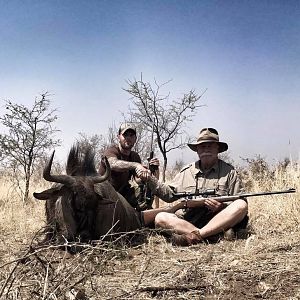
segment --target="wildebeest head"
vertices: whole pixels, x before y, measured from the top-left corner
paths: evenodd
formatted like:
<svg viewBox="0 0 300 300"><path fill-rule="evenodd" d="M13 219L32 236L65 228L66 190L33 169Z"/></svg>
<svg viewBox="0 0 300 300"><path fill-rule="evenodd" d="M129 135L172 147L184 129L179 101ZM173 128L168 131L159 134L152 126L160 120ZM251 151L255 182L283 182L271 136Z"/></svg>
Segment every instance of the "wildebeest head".
<svg viewBox="0 0 300 300"><path fill-rule="evenodd" d="M105 174L101 176L97 174L94 161L94 153L89 147L84 150L77 146L73 146L70 151L67 162L66 169L66 175L56 175L50 174L54 156L54 150L44 170L43 175L44 179L50 182L56 183L53 187L42 192L33 194L36 199L43 200L47 200L46 205L46 210L47 224L61 228L55 228L61 231L63 236L70 241L78 239L82 241L86 241L94 238L93 234L94 230L95 214L100 196L94 191L94 185L106 181L110 175L110 166L105 156L104 161L106 168Z"/></svg>

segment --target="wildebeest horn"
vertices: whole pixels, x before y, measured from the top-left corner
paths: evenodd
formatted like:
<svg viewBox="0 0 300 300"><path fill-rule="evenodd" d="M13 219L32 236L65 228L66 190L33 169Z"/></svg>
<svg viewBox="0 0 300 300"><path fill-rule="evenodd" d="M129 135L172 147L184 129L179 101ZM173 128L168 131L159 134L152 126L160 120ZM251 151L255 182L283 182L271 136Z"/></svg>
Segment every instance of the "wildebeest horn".
<svg viewBox="0 0 300 300"><path fill-rule="evenodd" d="M106 156L105 156L101 159L103 159L105 166L105 170L106 168L104 175L100 176L94 176L93 175L92 180L94 184L99 183L100 183L106 180L110 177L111 171L111 170L108 160Z"/></svg>
<svg viewBox="0 0 300 300"><path fill-rule="evenodd" d="M65 175L52 175L50 174L53 160L55 151L53 151L53 152L49 160L49 161L45 167L43 173L43 178L48 181L53 182L64 184L69 186L75 183L75 178L71 177L73 176Z"/></svg>

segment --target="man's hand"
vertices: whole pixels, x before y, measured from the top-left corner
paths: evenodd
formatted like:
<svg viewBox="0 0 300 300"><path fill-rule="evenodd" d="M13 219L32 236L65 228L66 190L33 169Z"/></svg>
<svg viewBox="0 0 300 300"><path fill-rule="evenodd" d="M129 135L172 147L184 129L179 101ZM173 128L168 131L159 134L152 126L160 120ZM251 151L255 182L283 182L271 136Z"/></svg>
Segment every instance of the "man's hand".
<svg viewBox="0 0 300 300"><path fill-rule="evenodd" d="M151 176L150 170L146 168L140 164L135 168L135 171L138 178L142 179L143 181L147 181L149 177L150 176Z"/></svg>
<svg viewBox="0 0 300 300"><path fill-rule="evenodd" d="M151 165L159 167L160 166L160 162L158 158L153 158L149 161L149 165Z"/></svg>
<svg viewBox="0 0 300 300"><path fill-rule="evenodd" d="M224 203L218 201L218 200L211 198L199 197L201 198L189 199L183 199L179 202L181 205L180 209L181 208L190 208L201 207L206 206L209 210L213 212L217 212L224 208Z"/></svg>
<svg viewBox="0 0 300 300"><path fill-rule="evenodd" d="M149 160L149 167L150 173L156 177L158 180L159 176L159 168L160 162L158 158L153 158Z"/></svg>
<svg viewBox="0 0 300 300"><path fill-rule="evenodd" d="M221 210L224 206L224 204L212 198L203 198L204 200L204 204L209 210L213 212L217 212Z"/></svg>

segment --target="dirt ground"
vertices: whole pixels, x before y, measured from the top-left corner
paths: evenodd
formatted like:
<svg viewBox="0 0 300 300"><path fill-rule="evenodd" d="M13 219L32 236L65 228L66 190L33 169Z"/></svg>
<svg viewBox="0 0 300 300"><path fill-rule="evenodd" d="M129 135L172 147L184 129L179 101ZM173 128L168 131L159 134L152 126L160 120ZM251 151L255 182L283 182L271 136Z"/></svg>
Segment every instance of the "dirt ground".
<svg viewBox="0 0 300 300"><path fill-rule="evenodd" d="M51 300L142 299L290 299L300 299L300 266L299 262L300 244L300 198L298 194L292 195L261 197L249 201L250 231L244 238L230 241L222 240L214 244L203 243L189 247L174 247L164 237L153 231L141 232L147 239L142 243L132 246L100 242L94 245L80 245L82 249L81 253L71 254L56 246L39 247L37 242L42 236L39 231L45 223L44 204L36 201L25 205L7 200L0 202L0 299L23 300L47 299Z"/></svg>
<svg viewBox="0 0 300 300"><path fill-rule="evenodd" d="M0 299L300 299L300 268L299 263L300 235L298 231L282 233L273 231L265 235L253 233L246 238L230 241L223 240L215 244L201 244L188 247L175 247L166 241L164 237L152 232L146 232L147 238L146 242L132 247L101 243L94 246L84 245L81 253L73 255L56 247L37 248L34 240L25 240L16 233L2 233L0 244Z"/></svg>

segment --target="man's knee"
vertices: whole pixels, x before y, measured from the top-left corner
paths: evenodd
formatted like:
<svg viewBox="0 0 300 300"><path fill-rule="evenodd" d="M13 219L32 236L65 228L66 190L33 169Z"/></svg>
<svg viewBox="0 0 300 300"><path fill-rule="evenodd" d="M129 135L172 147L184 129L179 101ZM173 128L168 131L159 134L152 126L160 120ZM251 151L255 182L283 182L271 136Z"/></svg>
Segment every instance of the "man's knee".
<svg viewBox="0 0 300 300"><path fill-rule="evenodd" d="M175 217L176 218L177 218L175 214L165 212L161 212L157 214L155 218L155 227L163 227L161 228L167 227L167 225L171 222L169 221Z"/></svg>
<svg viewBox="0 0 300 300"><path fill-rule="evenodd" d="M236 208L239 214L244 215L246 215L248 212L248 203L245 201L241 199L237 200L236 201Z"/></svg>
<svg viewBox="0 0 300 300"><path fill-rule="evenodd" d="M247 216L248 212L248 206L247 202L241 199L237 200L236 200L231 204L230 204L228 208L231 210L232 216L236 222L235 222L236 224L240 222Z"/></svg>
<svg viewBox="0 0 300 300"><path fill-rule="evenodd" d="M238 199L233 202L228 206L226 207L230 210L231 210L236 213L240 214L247 213L248 211L248 206L247 202L241 199Z"/></svg>

